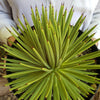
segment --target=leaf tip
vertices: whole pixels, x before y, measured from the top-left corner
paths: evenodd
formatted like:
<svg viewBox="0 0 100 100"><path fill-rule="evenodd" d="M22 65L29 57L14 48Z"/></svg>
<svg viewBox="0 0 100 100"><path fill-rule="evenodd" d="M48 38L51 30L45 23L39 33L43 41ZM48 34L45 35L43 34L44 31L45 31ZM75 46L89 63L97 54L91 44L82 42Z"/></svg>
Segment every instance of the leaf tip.
<svg viewBox="0 0 100 100"><path fill-rule="evenodd" d="M32 5L30 7L32 10Z"/></svg>

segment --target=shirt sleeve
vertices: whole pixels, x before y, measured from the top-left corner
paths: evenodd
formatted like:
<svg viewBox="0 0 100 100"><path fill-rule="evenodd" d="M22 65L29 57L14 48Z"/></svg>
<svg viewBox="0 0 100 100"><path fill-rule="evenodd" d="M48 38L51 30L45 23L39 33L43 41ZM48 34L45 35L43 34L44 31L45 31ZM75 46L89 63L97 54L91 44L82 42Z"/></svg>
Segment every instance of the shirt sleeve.
<svg viewBox="0 0 100 100"><path fill-rule="evenodd" d="M9 25L16 26L12 18L11 11L11 9L7 1L8 0L0 0L0 28L3 28L1 27Z"/></svg>
<svg viewBox="0 0 100 100"><path fill-rule="evenodd" d="M93 16L91 22L89 26L89 30L91 28L95 25L97 25L96 28L91 32L96 34L94 36L93 38L97 39L100 38L100 0L99 0L96 8L93 14ZM99 41L97 46L100 51L100 41Z"/></svg>
<svg viewBox="0 0 100 100"><path fill-rule="evenodd" d="M7 38L11 36L10 32L8 32L8 30L4 27L6 27L10 29L11 29L11 26L16 27L16 25L12 18L11 13L11 9L7 1L8 0L0 0L0 41L6 43L7 43Z"/></svg>

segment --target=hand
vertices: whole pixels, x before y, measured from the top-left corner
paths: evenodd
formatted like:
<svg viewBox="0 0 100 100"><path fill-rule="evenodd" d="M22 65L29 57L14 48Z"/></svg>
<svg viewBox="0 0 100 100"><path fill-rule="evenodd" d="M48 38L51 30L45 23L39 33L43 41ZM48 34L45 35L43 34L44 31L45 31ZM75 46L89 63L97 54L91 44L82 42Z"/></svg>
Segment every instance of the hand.
<svg viewBox="0 0 100 100"><path fill-rule="evenodd" d="M100 50L100 41L98 41L95 45L97 46L98 50ZM93 41L97 39L96 38L92 38Z"/></svg>
<svg viewBox="0 0 100 100"><path fill-rule="evenodd" d="M12 46L12 43L10 41L14 42L15 40L16 39L12 36L10 36L7 40L7 42L8 46Z"/></svg>
<svg viewBox="0 0 100 100"><path fill-rule="evenodd" d="M97 39L93 38L91 39L94 41ZM98 46L98 42L94 45Z"/></svg>
<svg viewBox="0 0 100 100"><path fill-rule="evenodd" d="M15 41L15 38L11 34L9 31L10 30L12 32L17 36L15 32L12 28L11 26L4 27L0 28L0 41L3 42L4 44L8 44L9 46L12 46L12 44L8 40L11 40L13 42ZM9 30L8 29L9 29Z"/></svg>

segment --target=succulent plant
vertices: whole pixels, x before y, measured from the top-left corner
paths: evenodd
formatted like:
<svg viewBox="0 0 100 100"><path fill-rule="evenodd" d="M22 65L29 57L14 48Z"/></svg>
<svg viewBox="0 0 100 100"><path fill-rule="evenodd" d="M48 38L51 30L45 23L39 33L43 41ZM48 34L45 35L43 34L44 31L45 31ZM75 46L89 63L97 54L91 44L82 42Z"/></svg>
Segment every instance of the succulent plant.
<svg viewBox="0 0 100 100"><path fill-rule="evenodd" d="M2 59L8 61L5 63L0 63L6 65L6 70L11 72L11 74L6 75L3 77L14 79L14 80L6 85L11 85L11 91L16 89L15 95L20 94L22 95L17 99L21 100L23 99L26 100L46 100L44 99L51 100L84 100L84 97L88 97L89 93L93 93L94 88L93 88L88 84L90 83L94 83L98 84L100 83L100 79L95 77L98 73L88 71L88 70L93 69L100 69L100 65L96 65L95 62L94 58L98 57L100 55L100 51L93 52L88 54L79 56L80 54L95 44L99 39L92 41L91 40L94 34L93 34L89 36L88 35L96 26L93 27L89 30L85 30L82 35L78 37L79 31L79 29L83 22L85 18L82 14L74 26L70 26L71 19L73 15L73 6L71 9L67 18L67 10L64 10L64 5L61 5L59 13L57 18L57 12L54 13L54 9L52 5L50 3L49 12L49 16L47 16L47 8L42 7L42 14L40 17L37 7L35 9L35 14L34 12L32 8L31 7L32 14L32 18L34 26L34 29L32 29L24 15L23 16L25 23L26 26L21 22L19 18L18 19L20 23L21 27L19 26L17 27L21 30L22 35L14 28L12 27L18 36L15 35L9 30L14 37L16 38L17 42L18 43L12 43L14 47L10 47L6 45L5 44L2 48L13 58L6 58L8 59L2 58Z"/></svg>

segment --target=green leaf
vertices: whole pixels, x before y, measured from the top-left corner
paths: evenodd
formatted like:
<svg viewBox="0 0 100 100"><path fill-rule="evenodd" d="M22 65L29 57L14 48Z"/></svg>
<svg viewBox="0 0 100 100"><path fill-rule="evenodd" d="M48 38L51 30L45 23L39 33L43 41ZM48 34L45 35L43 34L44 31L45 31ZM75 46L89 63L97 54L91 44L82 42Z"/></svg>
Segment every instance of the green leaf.
<svg viewBox="0 0 100 100"><path fill-rule="evenodd" d="M64 82L63 84L62 79L58 80L57 81L59 88L59 93L62 100L66 100L64 99L68 100L68 94L65 87ZM57 72L58 76L60 76L59 72L58 74Z"/></svg>
<svg viewBox="0 0 100 100"><path fill-rule="evenodd" d="M93 77L88 75L85 75L84 72L76 70L68 69L63 69L68 73L69 73L73 75L77 78L83 81L91 83L98 83L99 85L100 82L99 81L100 79L98 78Z"/></svg>
<svg viewBox="0 0 100 100"><path fill-rule="evenodd" d="M73 13L73 6L70 10L66 23L65 22L64 34L62 34L62 44L63 44L66 34L68 30L68 28L70 24Z"/></svg>
<svg viewBox="0 0 100 100"><path fill-rule="evenodd" d="M48 81L46 83L47 78L43 79L45 80L42 80L41 84L39 84L37 88L36 88L34 93L30 98L30 100L34 100L35 98L37 100L38 98L41 94L46 86L45 82L46 84ZM41 90L42 90L42 91L41 92Z"/></svg>
<svg viewBox="0 0 100 100"><path fill-rule="evenodd" d="M58 24L61 26L62 19L63 15L64 5L61 5L58 18Z"/></svg>
<svg viewBox="0 0 100 100"><path fill-rule="evenodd" d="M49 66L43 59L34 47L33 50L35 54L38 58L45 66L45 67L50 68Z"/></svg>
<svg viewBox="0 0 100 100"><path fill-rule="evenodd" d="M45 95L46 99L52 91L53 81L54 73L52 73L50 79L48 86L49 86L47 90L46 97Z"/></svg>
<svg viewBox="0 0 100 100"><path fill-rule="evenodd" d="M58 87L57 78L58 77L54 76L54 80L53 91L54 100L60 100L59 90Z"/></svg>

